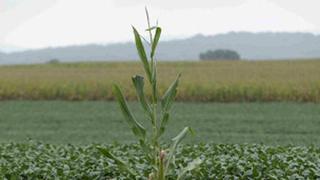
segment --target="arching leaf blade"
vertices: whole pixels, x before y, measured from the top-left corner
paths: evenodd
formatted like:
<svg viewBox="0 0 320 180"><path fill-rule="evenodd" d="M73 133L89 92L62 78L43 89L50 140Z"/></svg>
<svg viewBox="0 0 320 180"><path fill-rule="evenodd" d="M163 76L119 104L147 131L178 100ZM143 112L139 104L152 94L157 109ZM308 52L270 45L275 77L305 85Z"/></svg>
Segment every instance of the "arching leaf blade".
<svg viewBox="0 0 320 180"><path fill-rule="evenodd" d="M146 55L145 49L141 39L140 35L136 29L134 28L136 27L132 27L133 29L135 40L136 48L141 61L142 61L144 68L145 71L149 81L151 82L151 71L147 56Z"/></svg>
<svg viewBox="0 0 320 180"><path fill-rule="evenodd" d="M151 50L151 58L153 59L155 54L158 43L160 39L161 33L162 31L160 27L156 27L156 31L154 36L152 45Z"/></svg>
<svg viewBox="0 0 320 180"><path fill-rule="evenodd" d="M199 158L195 159L189 163L188 164L185 168L182 169L178 175L178 176L177 180L182 180L185 176L187 173L188 172L193 170L199 167L203 162L203 160Z"/></svg>
<svg viewBox="0 0 320 180"><path fill-rule="evenodd" d="M124 170L129 173L129 174L133 176L137 176L137 173L127 165L129 164L125 162L124 161L117 157L106 148L105 148L98 146L97 148L100 153L106 157L114 161L115 163L120 169Z"/></svg>
<svg viewBox="0 0 320 180"><path fill-rule="evenodd" d="M148 104L144 91L144 78L142 76L136 75L132 77L132 81L136 90L137 95L140 103L145 112L150 116L150 119L152 116L152 111L149 104Z"/></svg>
<svg viewBox="0 0 320 180"><path fill-rule="evenodd" d="M179 74L175 80L170 86L165 93L162 98L161 103L162 108L163 112L167 112L170 108L175 97L177 93L177 88L181 74Z"/></svg>
<svg viewBox="0 0 320 180"><path fill-rule="evenodd" d="M191 128L189 127L185 127L177 136L172 139L172 143L169 151L169 155L166 163L166 169L165 167L166 171L169 167L169 166L172 162L173 157L178 146L181 142L186 136L188 132L192 132Z"/></svg>
<svg viewBox="0 0 320 180"><path fill-rule="evenodd" d="M124 116L126 121L131 128L133 132L139 139L144 140L145 140L146 132L145 128L138 122L137 122L135 118L128 107L127 103L120 89L117 85L114 85L113 87L113 91L117 99L121 110Z"/></svg>

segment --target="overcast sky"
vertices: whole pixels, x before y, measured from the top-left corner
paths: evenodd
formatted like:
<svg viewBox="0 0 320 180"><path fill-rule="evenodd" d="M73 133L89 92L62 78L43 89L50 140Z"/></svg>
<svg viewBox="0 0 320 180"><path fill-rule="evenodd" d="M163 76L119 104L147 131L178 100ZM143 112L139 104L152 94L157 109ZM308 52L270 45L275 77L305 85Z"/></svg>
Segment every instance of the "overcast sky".
<svg viewBox="0 0 320 180"><path fill-rule="evenodd" d="M159 19L159 25L163 27L163 34L165 39L186 37L201 33L207 35L211 35L233 31L249 31L253 32L270 31L288 31L293 32L302 31L320 33L320 0L0 0L0 45L9 45L26 48L39 48L51 46L62 46L78 44L122 42L132 40L131 24L141 30L145 28L145 22L144 5L148 6L151 16L154 20Z"/></svg>

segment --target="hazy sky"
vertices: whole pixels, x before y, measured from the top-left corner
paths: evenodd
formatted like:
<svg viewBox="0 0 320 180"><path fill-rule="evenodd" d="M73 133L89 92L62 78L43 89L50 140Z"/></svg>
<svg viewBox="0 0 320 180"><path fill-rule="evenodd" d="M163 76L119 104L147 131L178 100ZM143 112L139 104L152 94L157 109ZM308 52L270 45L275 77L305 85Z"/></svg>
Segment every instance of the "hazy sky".
<svg viewBox="0 0 320 180"><path fill-rule="evenodd" d="M165 39L185 37L200 33L210 35L232 31L250 31L254 32L267 31L288 31L292 32L303 31L318 33L320 32L320 0L0 0L0 45L9 45L27 48L38 48L50 46L61 46L79 44L120 42L132 40L131 24L142 30L145 28L145 22L144 5L148 6L151 16L154 20L159 19L159 25L163 27L163 34Z"/></svg>

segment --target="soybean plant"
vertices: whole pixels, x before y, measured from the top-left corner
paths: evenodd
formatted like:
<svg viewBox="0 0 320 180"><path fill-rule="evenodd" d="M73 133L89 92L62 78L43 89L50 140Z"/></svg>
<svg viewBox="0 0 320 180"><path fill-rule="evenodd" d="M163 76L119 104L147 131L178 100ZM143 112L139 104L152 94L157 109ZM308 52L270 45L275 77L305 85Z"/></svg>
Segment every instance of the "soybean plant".
<svg viewBox="0 0 320 180"><path fill-rule="evenodd" d="M150 180L165 180L172 169L174 161L175 152L180 142L184 139L188 132L192 132L190 127L185 127L176 137L172 138L171 143L168 149L164 148L164 142L160 142L161 138L165 132L168 121L169 121L172 104L177 93L177 89L179 81L181 75L179 73L176 78L166 91L162 97L160 98L157 83L157 61L155 57L157 46L159 42L162 29L158 25L152 26L151 25L147 8L146 9L146 14L148 27L146 31L149 37L149 41L142 37L136 29L135 27L132 27L137 51L145 72L146 78L151 87L151 97L146 96L144 89L145 82L143 76L137 75L133 76L132 80L139 102L152 126L152 128L147 132L146 128L139 122L137 120L129 108L124 96L118 85L113 85L113 91L119 104L125 120L138 140L141 148L144 151L151 169L150 174L146 178ZM99 151L105 156L115 162L119 168L129 174L130 177L141 177L141 174L131 168L129 163L116 156L106 148L98 147ZM190 162L185 168L180 170L177 179L182 179L187 172L192 170L197 167L202 163L202 159L198 158ZM143 39L149 46L149 54L145 49Z"/></svg>

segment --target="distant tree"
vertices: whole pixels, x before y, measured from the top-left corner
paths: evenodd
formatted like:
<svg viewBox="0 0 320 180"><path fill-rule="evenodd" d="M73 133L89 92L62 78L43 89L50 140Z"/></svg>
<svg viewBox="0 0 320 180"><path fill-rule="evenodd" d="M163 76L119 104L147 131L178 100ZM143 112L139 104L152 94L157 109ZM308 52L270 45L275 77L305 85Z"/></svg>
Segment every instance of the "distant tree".
<svg viewBox="0 0 320 180"><path fill-rule="evenodd" d="M52 59L47 62L49 64L59 64L60 63L59 59Z"/></svg>
<svg viewBox="0 0 320 180"><path fill-rule="evenodd" d="M214 51L210 50L209 50L203 53L200 53L199 58L202 60L239 60L241 59L240 54L233 50L223 49L218 49Z"/></svg>

